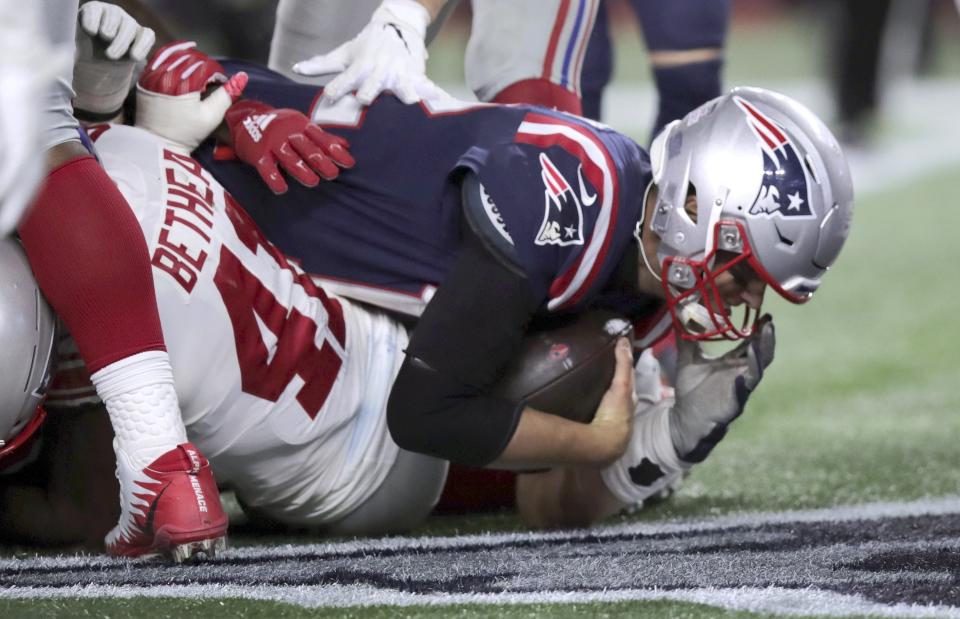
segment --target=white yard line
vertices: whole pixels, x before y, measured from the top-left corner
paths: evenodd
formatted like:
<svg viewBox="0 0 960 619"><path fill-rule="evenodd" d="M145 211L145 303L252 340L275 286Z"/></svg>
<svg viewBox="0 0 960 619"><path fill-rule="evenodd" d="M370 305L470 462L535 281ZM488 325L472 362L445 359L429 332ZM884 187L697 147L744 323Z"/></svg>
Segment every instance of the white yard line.
<svg viewBox="0 0 960 619"><path fill-rule="evenodd" d="M871 601L859 596L814 589L795 590L778 587L760 588L705 588L666 590L633 589L591 592L557 590L529 593L454 594L417 594L363 585L283 586L197 585L162 585L146 588L135 586L99 585L0 589L0 599L132 597L214 599L234 598L278 601L308 607L337 607L379 605L403 605L578 603L655 600L674 600L770 614L834 616L867 615L882 617L960 617L959 608L901 604L889 605ZM587 533L601 537L640 534L645 535L691 532L792 522L833 522L927 515L960 514L960 495L902 503L888 502L810 510L731 515L718 518L657 524L633 523L562 533L515 533L444 537L396 538L311 545L257 548L249 547L227 551L223 557L302 557L309 554L341 555L361 551L371 552L390 550L497 546L506 543L569 540ZM112 560L101 557L72 556L0 560L0 569L62 568L116 564Z"/></svg>
<svg viewBox="0 0 960 619"><path fill-rule="evenodd" d="M623 590L588 592L549 591L532 593L446 594L417 594L381 589L365 585L351 586L340 585L312 586L162 585L145 588L101 585L67 587L0 590L0 598L13 599L175 598L198 599L242 599L280 602L310 608L324 607L399 606L495 605L599 603L664 600L702 604L726 609L780 615L795 615L832 617L855 616L936 618L960 618L960 608L903 604L889 605L870 601L858 596L813 589L798 590L775 587L765 588L710 588L675 590Z"/></svg>

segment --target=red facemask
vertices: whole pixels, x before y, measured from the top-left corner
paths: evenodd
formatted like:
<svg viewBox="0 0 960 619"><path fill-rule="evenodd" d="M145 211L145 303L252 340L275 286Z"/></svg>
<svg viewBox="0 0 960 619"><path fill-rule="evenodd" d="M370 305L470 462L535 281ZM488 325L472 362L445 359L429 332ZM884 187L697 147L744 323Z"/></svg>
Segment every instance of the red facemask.
<svg viewBox="0 0 960 619"><path fill-rule="evenodd" d="M661 279L675 328L682 338L689 340L711 341L744 339L752 334L761 314L760 309L742 305L738 311L724 303L716 278L744 262L768 285L786 299L794 303L803 303L810 299L809 295L801 296L785 290L763 267L755 255L741 221L721 220L716 223L713 232L712 251L701 260L670 256L663 260ZM735 252L735 257L716 266L717 251Z"/></svg>

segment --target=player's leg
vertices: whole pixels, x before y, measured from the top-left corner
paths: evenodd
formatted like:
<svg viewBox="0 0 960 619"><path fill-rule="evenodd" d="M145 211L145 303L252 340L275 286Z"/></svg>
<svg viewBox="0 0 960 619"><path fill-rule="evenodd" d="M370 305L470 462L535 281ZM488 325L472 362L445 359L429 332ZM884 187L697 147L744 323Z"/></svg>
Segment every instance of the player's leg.
<svg viewBox="0 0 960 619"><path fill-rule="evenodd" d="M443 460L401 449L394 464L387 476L376 491L358 507L332 524L324 526L324 530L337 535L371 535L404 532L422 523L437 504L445 481L449 464Z"/></svg>
<svg viewBox="0 0 960 619"><path fill-rule="evenodd" d="M583 111L583 116L596 120L601 120L603 91L612 78L614 64L612 43L609 30L609 16L608 5L605 0L601 0L598 12L585 54L581 75L581 91Z"/></svg>
<svg viewBox="0 0 960 619"><path fill-rule="evenodd" d="M533 103L578 114L581 110L580 95L580 74L587 43L597 12L599 0L544 0L537 2L516 2L512 0L473 0L473 24L465 60L466 78L468 85L481 100L502 103Z"/></svg>
<svg viewBox="0 0 960 619"><path fill-rule="evenodd" d="M72 68L58 79L45 100L44 146L50 171L46 183L18 230L40 287L75 339L101 398L105 403L116 435L117 471L121 484L121 522L108 538L108 552L119 554L141 554L154 544L154 534L136 523L145 520L148 506L133 493L145 494L133 480L142 481L152 463L163 459L187 441L160 325L145 240L134 215L115 185L81 143L70 103ZM173 542L189 542L217 539L225 535L226 519L218 509L203 513L196 507L187 519L177 515L179 534ZM42 0L49 38L57 45L74 41L78 0ZM179 491L162 493L166 502L183 501L182 490L190 491L189 484L177 484ZM153 517L154 531L163 527L168 511L158 504ZM191 464L166 473L185 477L198 474ZM216 503L216 488L211 476L202 483L209 488L207 498Z"/></svg>
<svg viewBox="0 0 960 619"><path fill-rule="evenodd" d="M866 138L870 120L878 107L880 91L880 69L883 41L891 9L891 2L887 0L847 0L838 4L835 48L836 60L832 83L837 103L837 112L841 139L847 142L856 143Z"/></svg>
<svg viewBox="0 0 960 619"><path fill-rule="evenodd" d="M696 107L721 94L721 73L723 61L723 49L729 18L730 0L672 0L668 3L657 0L630 0L639 19L650 55L650 61L659 95L658 113L651 136L651 140L669 121L681 118Z"/></svg>

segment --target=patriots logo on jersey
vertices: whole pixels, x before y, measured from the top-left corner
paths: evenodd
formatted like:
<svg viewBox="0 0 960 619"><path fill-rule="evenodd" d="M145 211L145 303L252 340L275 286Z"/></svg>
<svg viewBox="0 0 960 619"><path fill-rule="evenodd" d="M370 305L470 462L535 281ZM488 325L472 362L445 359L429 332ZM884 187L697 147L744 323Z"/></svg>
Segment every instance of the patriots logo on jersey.
<svg viewBox="0 0 960 619"><path fill-rule="evenodd" d="M583 233L583 216L580 200L571 186L546 154L541 153L539 159L541 166L541 176L545 186L545 205L544 218L535 240L536 245L580 245L584 244ZM585 196L585 199L595 200L595 196Z"/></svg>
<svg viewBox="0 0 960 619"><path fill-rule="evenodd" d="M748 213L757 216L792 218L810 218L816 216L808 200L808 188L805 170L799 154L781 128L746 101L739 97L734 97L735 102L744 112L747 118L747 123L758 140L763 156L764 172L760 190Z"/></svg>

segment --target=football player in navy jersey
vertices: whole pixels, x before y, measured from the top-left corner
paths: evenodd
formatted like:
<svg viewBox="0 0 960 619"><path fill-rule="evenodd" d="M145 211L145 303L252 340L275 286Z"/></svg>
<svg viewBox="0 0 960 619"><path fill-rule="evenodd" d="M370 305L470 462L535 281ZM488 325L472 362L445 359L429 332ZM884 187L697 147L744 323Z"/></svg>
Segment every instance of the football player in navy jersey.
<svg viewBox="0 0 960 619"><path fill-rule="evenodd" d="M291 107L348 142L356 164L333 182L310 188L296 186L274 199L247 166L219 161L212 144L201 148L195 155L231 193L238 196L275 244L356 298L407 311L429 301L418 322L390 398L388 420L395 440L404 448L471 465L516 469L554 468L555 493L544 492L541 507L559 496L570 470L603 476L606 497L624 504L640 502L704 458L739 413L773 355L773 324L757 317L767 285L797 304L808 300L845 241L852 215L852 187L846 161L826 127L801 105L781 95L757 89L736 89L668 125L648 153L632 140L603 125L536 107L469 105L444 97L408 106L385 94L366 107L349 97L330 104L319 91L251 65L226 63L227 71L245 70L251 78L245 94L261 102L229 120L231 140L243 142L270 125L273 115ZM638 345L644 347L672 326L683 336L675 397L650 397L635 418L628 385L614 382L591 425L577 424L489 394L531 320L543 315L576 312L600 304L612 306L644 326L638 333ZM705 358L694 340L721 338L746 340L720 359ZM746 308L735 320L735 306Z"/></svg>
<svg viewBox="0 0 960 619"><path fill-rule="evenodd" d="M542 525L587 522L642 501L671 484L706 456L740 412L773 356L773 324L757 318L766 286L797 303L808 300L845 242L852 213L852 188L844 157L824 125L798 103L761 89L737 89L667 126L648 152L612 129L571 116L528 106L469 105L445 97L408 106L385 94L366 108L348 96L333 104L321 100L315 87L300 85L256 66L225 62L227 72L248 72L247 99L228 109L219 147L206 142L193 155L242 203L283 251L300 257L306 270L320 274L327 290L420 317L391 392L387 415L394 440L407 449L470 465L547 470L522 477L520 507L528 521ZM529 323L544 315L578 312L600 304L615 308L637 322L637 348L643 348L672 327L683 336L675 391L663 392L657 363L647 351L637 363L635 390L628 345L618 348L618 372L592 423L579 424L489 394ZM305 168L326 175L313 149L318 144L341 169L336 181L316 184ZM720 338L744 340L721 358L705 357L696 340ZM154 110L152 131L160 135L183 124ZM279 196L272 191L283 179L278 164L301 181ZM739 320L731 310L738 306L748 309Z"/></svg>
<svg viewBox="0 0 960 619"><path fill-rule="evenodd" d="M737 89L667 126L648 153L614 130L569 116L526 106L471 106L446 98L406 107L386 94L364 108L348 97L335 104L320 103L316 88L297 85L258 67L227 63L227 73L243 68L250 76L246 99L229 109L221 148L204 144L193 154L260 222L283 250L301 257L307 270L322 274L325 289L420 317L390 395L388 419L395 442L408 449L467 464L541 470L518 480L518 503L527 522L543 525L587 522L643 501L668 486L706 456L736 418L774 355L771 321L757 318L766 286L797 303L809 300L845 242L852 214L852 188L844 157L826 128L802 106L780 95L757 89ZM657 361L645 350L631 377L629 346L619 345L617 374L592 424L578 424L488 394L530 321L544 315L577 312L599 304L614 307L636 321L640 349L671 327L682 335L675 389L662 389ZM319 142L341 169L335 182L294 184L280 197L270 191L282 177L277 164L296 177L318 161L312 148ZM705 357L696 340L720 338L744 340L721 358ZM163 118L181 128L176 116L154 112L151 130L166 138ZM311 120L339 138L321 137ZM731 308L748 309L735 321ZM257 168L228 160L233 154ZM336 152L349 146L351 161Z"/></svg>

